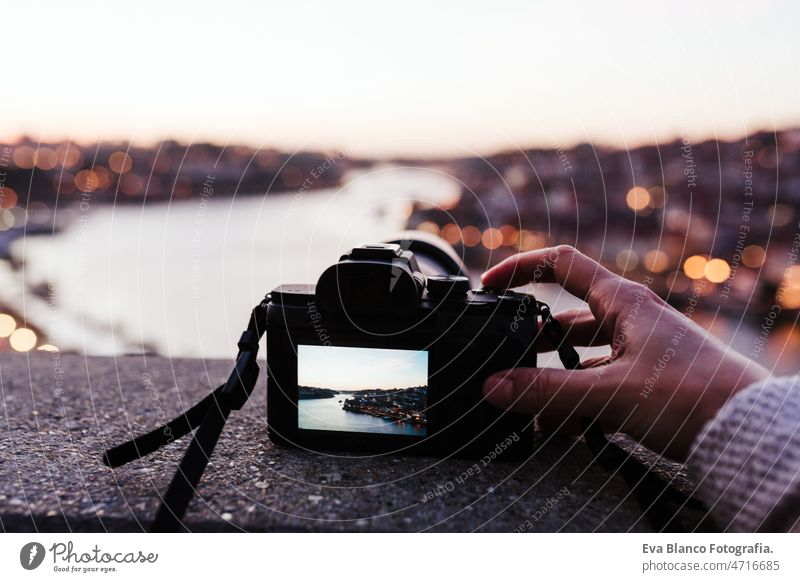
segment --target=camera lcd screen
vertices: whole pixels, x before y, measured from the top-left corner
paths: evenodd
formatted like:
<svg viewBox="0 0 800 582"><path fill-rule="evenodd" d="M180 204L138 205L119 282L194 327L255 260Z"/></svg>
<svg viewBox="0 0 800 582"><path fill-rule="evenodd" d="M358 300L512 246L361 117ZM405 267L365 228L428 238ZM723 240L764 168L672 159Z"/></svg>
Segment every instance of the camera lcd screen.
<svg viewBox="0 0 800 582"><path fill-rule="evenodd" d="M400 435L423 437L427 435L428 351L353 347L298 345L298 429Z"/></svg>

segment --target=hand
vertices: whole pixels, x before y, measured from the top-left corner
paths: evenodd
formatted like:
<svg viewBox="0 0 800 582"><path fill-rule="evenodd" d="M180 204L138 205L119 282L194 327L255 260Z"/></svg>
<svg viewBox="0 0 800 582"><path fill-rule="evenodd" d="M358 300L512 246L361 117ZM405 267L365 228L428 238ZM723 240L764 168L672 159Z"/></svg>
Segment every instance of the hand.
<svg viewBox="0 0 800 582"><path fill-rule="evenodd" d="M739 354L664 302L645 286L619 277L571 247L560 246L520 254L503 261L482 276L483 285L494 288L512 288L531 282L554 282L588 303L589 310L575 310L556 315L565 331L568 341L574 345L612 345L612 355L588 369L574 370L519 368L493 374L484 383L484 394L492 405L530 414L541 414L566 426L582 416L598 419L609 432L626 432L655 451L680 459L685 458L695 437L732 395L754 382L769 377L769 372L762 366Z"/></svg>

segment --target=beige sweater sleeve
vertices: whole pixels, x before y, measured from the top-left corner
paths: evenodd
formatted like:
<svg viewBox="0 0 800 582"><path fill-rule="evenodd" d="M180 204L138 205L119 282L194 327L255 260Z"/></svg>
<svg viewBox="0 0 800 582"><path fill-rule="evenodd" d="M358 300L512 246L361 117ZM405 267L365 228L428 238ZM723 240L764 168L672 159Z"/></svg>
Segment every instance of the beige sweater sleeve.
<svg viewBox="0 0 800 582"><path fill-rule="evenodd" d="M736 394L704 428L694 443L688 462L690 473L698 485L698 496L706 503L716 523L725 531L751 532L760 531L800 531L800 376L772 379L754 384Z"/></svg>

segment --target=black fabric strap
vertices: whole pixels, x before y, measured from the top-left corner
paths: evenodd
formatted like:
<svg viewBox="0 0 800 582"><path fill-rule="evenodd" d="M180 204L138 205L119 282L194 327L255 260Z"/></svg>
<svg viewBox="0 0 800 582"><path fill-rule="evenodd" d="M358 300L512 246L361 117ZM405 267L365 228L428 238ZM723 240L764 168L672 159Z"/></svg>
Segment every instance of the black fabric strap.
<svg viewBox="0 0 800 582"><path fill-rule="evenodd" d="M195 494L197 486L208 464L231 411L241 409L248 399L257 381L259 370L256 360L260 339L265 330L260 327L266 305L262 303L253 310L247 329L242 335L238 343L239 351L235 366L226 383L220 386L185 413L162 426L105 452L103 460L106 465L116 467L151 453L196 429L191 442L163 498L151 528L152 532L174 532L187 529L182 520L188 506Z"/></svg>
<svg viewBox="0 0 800 582"><path fill-rule="evenodd" d="M109 467L118 467L143 457L184 436L199 426L226 385L224 383L183 414L163 425L149 432L106 451L103 457L103 462Z"/></svg>
<svg viewBox="0 0 800 582"><path fill-rule="evenodd" d="M163 533L179 531L186 528L182 521L188 506L195 494L197 486L204 473L223 430L231 410L223 397L210 409L197 430L163 498L155 519L150 531Z"/></svg>
<svg viewBox="0 0 800 582"><path fill-rule="evenodd" d="M258 367L255 361L257 350L257 342L253 351L240 352L235 368L226 384L222 386L218 395L216 390L212 395L213 401L198 428L175 474L163 499L151 529L152 532L174 532L186 528L182 521L188 506L194 495L232 410L240 409L247 400L256 382L258 374Z"/></svg>
<svg viewBox="0 0 800 582"><path fill-rule="evenodd" d="M678 491L618 445L608 440L595 419L581 418L584 439L591 452L603 468L610 472L619 472L639 503L644 515L654 529L660 532L684 532L674 503L699 508L704 508L700 502ZM553 317L547 304L539 303L539 309L542 319L542 333L555 348L565 369L582 369L579 354L567 341L559 322Z"/></svg>

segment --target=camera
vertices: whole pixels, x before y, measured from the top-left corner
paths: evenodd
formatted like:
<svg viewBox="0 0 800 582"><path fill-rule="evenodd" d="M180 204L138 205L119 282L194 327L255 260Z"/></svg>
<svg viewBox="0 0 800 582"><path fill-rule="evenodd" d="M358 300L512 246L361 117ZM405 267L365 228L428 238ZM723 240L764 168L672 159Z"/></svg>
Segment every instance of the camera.
<svg viewBox="0 0 800 582"><path fill-rule="evenodd" d="M439 238L416 232L387 243L366 244L352 249L322 273L315 285L281 285L267 295L265 314L268 371L267 398L268 431L272 441L313 450L347 449L381 453L397 452L444 456L486 457L519 457L531 454L533 442L532 417L497 409L484 401L481 385L490 374L508 368L537 366L533 339L538 332L539 303L530 295L506 290L472 289L464 265L453 249Z"/></svg>
<svg viewBox="0 0 800 582"><path fill-rule="evenodd" d="M182 414L159 427L105 451L102 462L114 468L147 455L192 432L192 439L161 503L151 531L179 532L186 512L231 412L243 408L256 384L260 369L256 362L261 336L267 335L267 432L274 442L321 452L334 449L366 451L371 454L404 453L481 458L485 466L490 460L523 458L533 453L533 418L492 407L483 399L482 386L489 374L513 367L536 367L535 339L539 333L554 347L566 369L580 369L580 355L566 340L563 330L546 305L529 295L508 290L472 289L462 261L441 239L422 233L405 233L399 240L355 247L322 273L316 285L280 285L255 306L239 342L235 366L227 381ZM620 471L651 520L663 530L674 518L664 491L670 487L616 444L608 441L594 420L582 417L584 438L594 457L609 471Z"/></svg>

